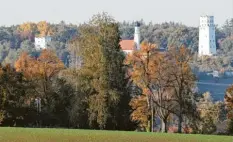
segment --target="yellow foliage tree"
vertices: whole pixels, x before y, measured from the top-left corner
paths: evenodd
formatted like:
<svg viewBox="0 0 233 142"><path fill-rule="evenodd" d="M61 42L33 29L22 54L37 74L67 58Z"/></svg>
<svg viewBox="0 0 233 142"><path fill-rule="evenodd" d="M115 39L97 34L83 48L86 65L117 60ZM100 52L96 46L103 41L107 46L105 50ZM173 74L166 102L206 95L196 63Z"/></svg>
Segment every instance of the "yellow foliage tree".
<svg viewBox="0 0 233 142"><path fill-rule="evenodd" d="M149 116L151 115L149 110L148 109L147 100L147 96L143 95L139 96L137 96L131 100L130 105L133 110L132 114L131 115L131 120L138 123L140 127L147 131L151 131L147 129L150 128L150 124L148 125L149 121L150 123Z"/></svg>
<svg viewBox="0 0 233 142"><path fill-rule="evenodd" d="M19 26L17 30L20 34L22 38L33 38L37 31L37 25L35 23L29 22L25 22L27 23L24 23L20 25Z"/></svg>
<svg viewBox="0 0 233 142"><path fill-rule="evenodd" d="M49 36L53 34L52 29L50 25L50 24L45 21L39 21L41 22L37 23L37 28L39 33L39 37Z"/></svg>

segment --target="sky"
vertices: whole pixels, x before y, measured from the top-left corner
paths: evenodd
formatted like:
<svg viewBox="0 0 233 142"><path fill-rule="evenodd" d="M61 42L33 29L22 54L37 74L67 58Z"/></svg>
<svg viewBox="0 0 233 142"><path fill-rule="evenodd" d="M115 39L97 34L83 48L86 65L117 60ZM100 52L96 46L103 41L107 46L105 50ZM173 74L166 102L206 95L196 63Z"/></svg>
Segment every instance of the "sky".
<svg viewBox="0 0 233 142"><path fill-rule="evenodd" d="M79 24L89 20L93 15L102 12L107 12L112 16L118 21L135 21L143 19L146 22L160 23L172 21L184 24L190 26L198 26L199 22L199 17L202 15L213 15L215 18L215 24L222 25L225 21L225 20L233 17L233 0L140 0L142 1L136 0L0 0L0 18L1 16L0 25L6 26L20 24L24 22L36 22L40 21L45 20L52 23L58 23L63 20L67 23Z"/></svg>

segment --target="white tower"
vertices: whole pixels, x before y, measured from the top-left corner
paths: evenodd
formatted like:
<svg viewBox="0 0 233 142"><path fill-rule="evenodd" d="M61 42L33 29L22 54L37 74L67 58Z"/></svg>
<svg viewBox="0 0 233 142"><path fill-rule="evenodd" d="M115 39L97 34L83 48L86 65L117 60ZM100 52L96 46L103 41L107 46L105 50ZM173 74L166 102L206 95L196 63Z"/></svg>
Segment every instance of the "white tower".
<svg viewBox="0 0 233 142"><path fill-rule="evenodd" d="M216 54L216 45L215 36L215 32L214 17L212 16L201 16L200 18L199 35L199 56L201 56L206 55L211 56Z"/></svg>
<svg viewBox="0 0 233 142"><path fill-rule="evenodd" d="M138 22L136 22L135 27L134 39L135 47L136 45L136 50L140 50L140 23Z"/></svg>

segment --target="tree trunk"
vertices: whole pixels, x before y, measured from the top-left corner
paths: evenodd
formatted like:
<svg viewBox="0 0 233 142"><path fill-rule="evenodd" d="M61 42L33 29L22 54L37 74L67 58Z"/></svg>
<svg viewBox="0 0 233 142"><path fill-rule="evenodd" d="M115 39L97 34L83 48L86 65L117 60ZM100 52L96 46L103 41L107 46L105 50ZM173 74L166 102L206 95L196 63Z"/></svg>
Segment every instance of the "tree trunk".
<svg viewBox="0 0 233 142"><path fill-rule="evenodd" d="M153 102L151 101L151 132L154 132L154 107L153 107ZM151 99L152 100L152 99Z"/></svg>
<svg viewBox="0 0 233 142"><path fill-rule="evenodd" d="M150 125L151 127L151 121L148 121L148 124L146 128L146 132L150 132L151 130Z"/></svg>
<svg viewBox="0 0 233 142"><path fill-rule="evenodd" d="M167 133L167 120L161 119L161 132L166 133Z"/></svg>
<svg viewBox="0 0 233 142"><path fill-rule="evenodd" d="M178 121L178 133L182 133L182 116L179 116Z"/></svg>

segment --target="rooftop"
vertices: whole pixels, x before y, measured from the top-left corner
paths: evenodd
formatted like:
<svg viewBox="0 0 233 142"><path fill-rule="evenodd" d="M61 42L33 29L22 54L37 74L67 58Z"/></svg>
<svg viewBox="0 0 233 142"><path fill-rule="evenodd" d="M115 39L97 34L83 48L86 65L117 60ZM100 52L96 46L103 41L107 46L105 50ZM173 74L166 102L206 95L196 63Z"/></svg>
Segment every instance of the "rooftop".
<svg viewBox="0 0 233 142"><path fill-rule="evenodd" d="M124 50L134 50L134 40L121 40L120 43L121 49Z"/></svg>

